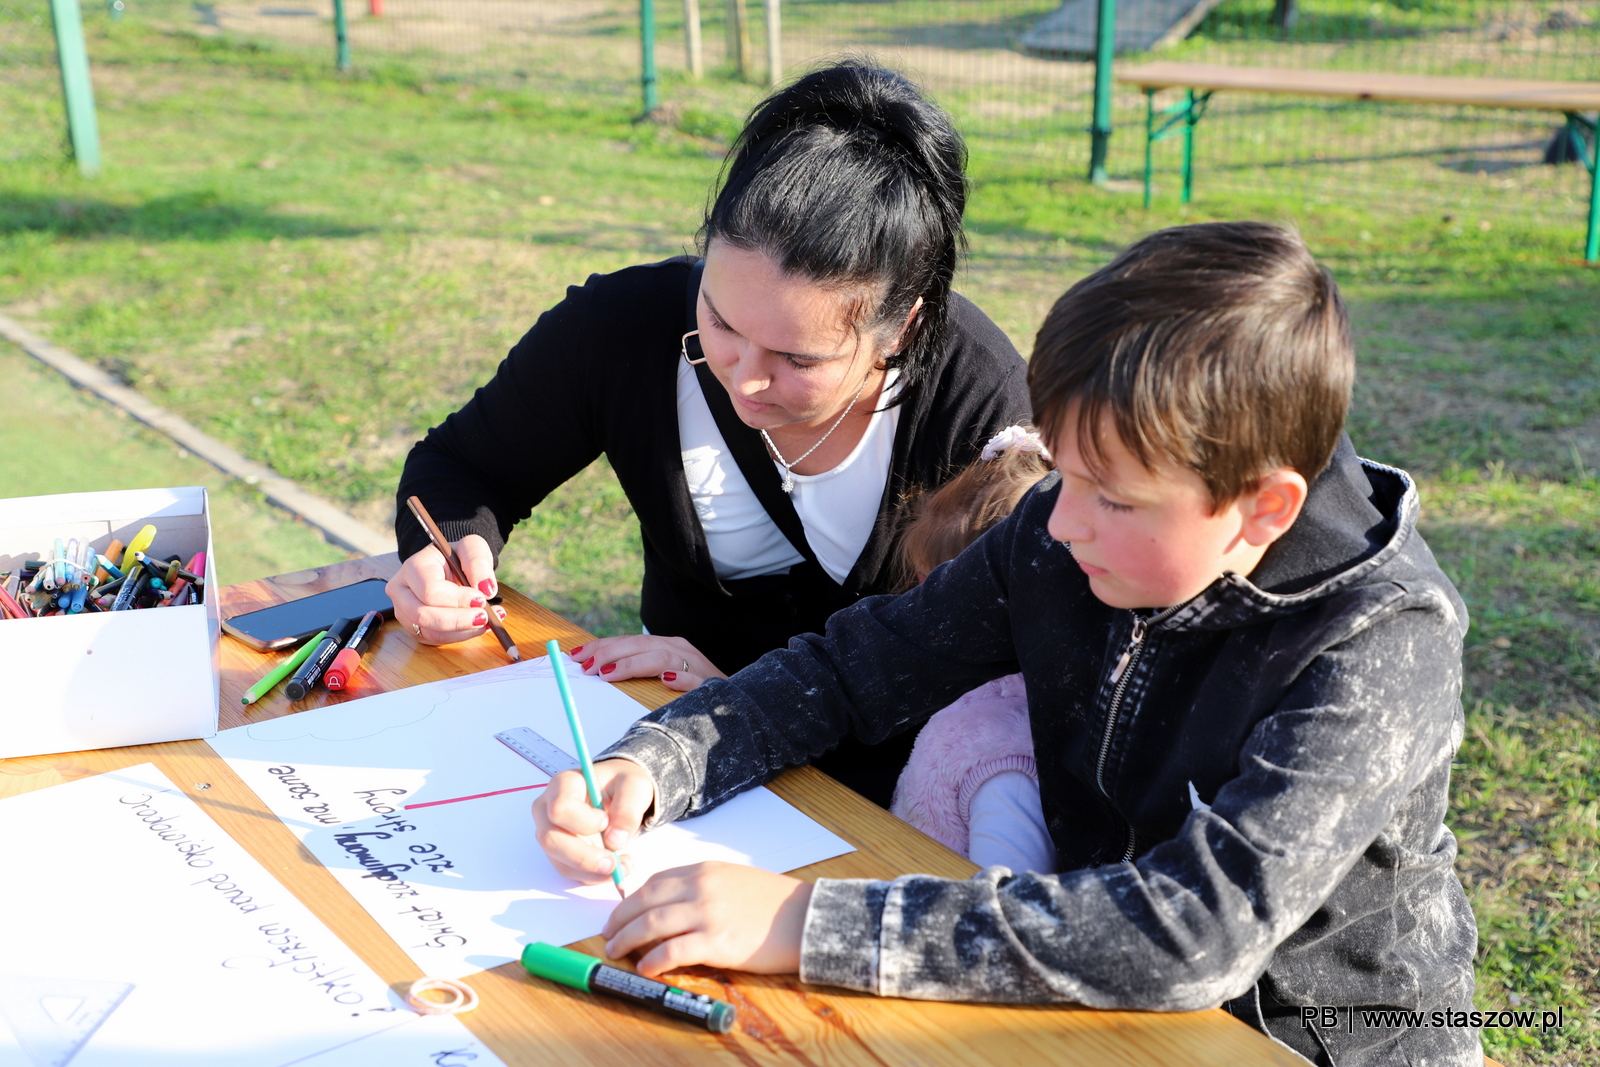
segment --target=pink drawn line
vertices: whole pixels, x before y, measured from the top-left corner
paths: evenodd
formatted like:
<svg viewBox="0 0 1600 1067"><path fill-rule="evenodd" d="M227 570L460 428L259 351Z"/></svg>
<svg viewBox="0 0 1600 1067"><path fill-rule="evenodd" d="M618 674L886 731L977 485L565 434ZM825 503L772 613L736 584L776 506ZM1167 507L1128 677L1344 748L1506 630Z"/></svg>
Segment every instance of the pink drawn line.
<svg viewBox="0 0 1600 1067"><path fill-rule="evenodd" d="M474 795L409 805L405 805L403 810L410 810L488 797L533 789L543 788L549 783L539 783L541 784L506 789Z"/></svg>

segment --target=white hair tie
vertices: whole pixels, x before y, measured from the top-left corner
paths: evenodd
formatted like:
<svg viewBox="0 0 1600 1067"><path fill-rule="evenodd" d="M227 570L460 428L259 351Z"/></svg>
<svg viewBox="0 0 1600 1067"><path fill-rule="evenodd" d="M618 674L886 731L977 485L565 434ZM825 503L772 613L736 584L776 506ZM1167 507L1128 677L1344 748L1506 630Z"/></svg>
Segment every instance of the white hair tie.
<svg viewBox="0 0 1600 1067"><path fill-rule="evenodd" d="M1012 425L996 433L983 448L980 455L981 461L992 461L1002 453L1014 449L1039 455L1047 461L1051 461L1051 456L1037 432L1018 425Z"/></svg>
<svg viewBox="0 0 1600 1067"><path fill-rule="evenodd" d="M478 1006L478 997L475 991L461 982L451 979L424 977L412 983L406 995L406 1003L419 1013L424 1015L457 1014L473 1010ZM428 991L444 994L444 999L437 1000L424 996Z"/></svg>

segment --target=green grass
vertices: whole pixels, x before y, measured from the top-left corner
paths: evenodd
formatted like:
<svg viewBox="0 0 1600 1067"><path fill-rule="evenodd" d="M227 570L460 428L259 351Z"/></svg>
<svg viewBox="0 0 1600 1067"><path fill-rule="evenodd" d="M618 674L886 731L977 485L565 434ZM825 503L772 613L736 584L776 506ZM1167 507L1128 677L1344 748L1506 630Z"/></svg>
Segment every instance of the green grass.
<svg viewBox="0 0 1600 1067"><path fill-rule="evenodd" d="M324 542L317 531L272 505L245 484L230 478L92 396L75 390L64 378L0 340L0 376L8 395L7 416L0 420L0 498L136 488L201 485L208 488L215 557L207 564L226 584L310 568L349 558L345 552Z"/></svg>
<svg viewBox="0 0 1600 1067"><path fill-rule="evenodd" d="M588 274L686 250L722 149L759 90L718 77L694 86L667 70L668 115L638 124L625 66L584 67L575 79L531 63L525 76L445 83L435 67L400 56L364 56L360 77L331 77L324 53L159 32L132 17L115 26L93 20L92 45L107 163L105 177L86 183L0 126L0 309L120 376L160 403L375 524L387 523L404 450L471 393L537 315ZM1141 232L1189 219L1263 217L1295 221L1344 286L1358 335L1360 369L1351 431L1365 454L1412 469L1424 486L1424 530L1474 612L1467 653L1469 728L1457 771L1455 821L1464 841L1460 866L1480 918L1480 1006L1504 1008L1512 995L1583 1018L1561 1035L1490 1034L1490 1053L1509 1064L1574 1064L1596 1059L1598 987L1595 740L1600 686L1600 504L1600 273L1572 266L1577 222L1560 214L1482 213L1474 206L1408 210L1410 199L1247 194L1220 180L1186 211L1168 194L1147 214L1134 197L1088 189L1063 143L1081 144L1081 115L1065 109L1009 125L983 115L984 87L966 84L946 94L973 136L972 258L959 284L1027 351L1035 327L1059 292ZM0 432L0 495L157 483L215 485L218 545L228 581L339 558L309 532L16 355L0 352L13 418ZM512 538L502 567L509 580L600 633L636 627L640 542L631 512L603 461L551 497ZM0 77L0 115L44 116L49 77L14 67ZM621 21L571 47L625 47ZM1388 163L1395 175L1435 166L1428 158Z"/></svg>
<svg viewBox="0 0 1600 1067"><path fill-rule="evenodd" d="M1600 738L1595 728L1596 694L1600 689L1600 481L1591 474L1561 482L1516 478L1497 466L1485 474L1463 473L1433 481L1425 489L1422 530L1467 600L1473 623L1466 650L1468 733L1455 769L1454 825L1464 849L1458 866L1475 908L1480 932L1479 1005L1508 1007L1516 996L1529 1006L1566 1008L1570 1026L1561 1036L1501 1031L1489 1051L1509 1063L1588 1063L1600 1049L1600 984L1595 920L1600 914Z"/></svg>

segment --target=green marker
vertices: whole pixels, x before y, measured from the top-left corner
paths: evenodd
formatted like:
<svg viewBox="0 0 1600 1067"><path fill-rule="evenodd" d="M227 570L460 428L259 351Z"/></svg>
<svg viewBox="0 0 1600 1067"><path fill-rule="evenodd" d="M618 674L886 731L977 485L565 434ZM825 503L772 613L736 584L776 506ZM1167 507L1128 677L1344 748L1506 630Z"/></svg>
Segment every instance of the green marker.
<svg viewBox="0 0 1600 1067"><path fill-rule="evenodd" d="M594 809L604 811L603 804L594 778L591 761L565 673L565 659L557 641L553 639L547 642L546 649L553 667L557 684L573 739L579 766L586 782L589 800ZM620 856L613 851L613 867L611 876L620 896L625 896L622 887L623 876Z"/></svg>
<svg viewBox="0 0 1600 1067"><path fill-rule="evenodd" d="M326 629L303 644L294 655L276 667L245 692L241 698L241 704L248 705L258 700L297 669L310 655L313 650L327 634Z"/></svg>
<svg viewBox="0 0 1600 1067"><path fill-rule="evenodd" d="M702 994L695 994L603 963L598 959L576 951L535 941L525 947L521 956L521 964L531 974L581 990L606 992L679 1018L696 1023L715 1033L727 1033L736 1021L737 1011L734 1006Z"/></svg>

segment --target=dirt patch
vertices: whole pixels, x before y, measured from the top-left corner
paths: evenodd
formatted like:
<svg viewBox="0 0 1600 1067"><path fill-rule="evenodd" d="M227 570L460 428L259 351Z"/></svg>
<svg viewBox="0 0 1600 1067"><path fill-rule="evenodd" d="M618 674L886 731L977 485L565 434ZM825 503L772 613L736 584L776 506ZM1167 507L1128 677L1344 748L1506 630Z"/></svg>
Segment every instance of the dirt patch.
<svg viewBox="0 0 1600 1067"><path fill-rule="evenodd" d="M349 39L356 50L405 52L423 49L450 55L462 55L518 47L531 39L588 28L594 20L612 15L615 5L602 0L477 0L469 5L445 0L383 0L381 17L372 17L368 5L353 1L346 5ZM283 0L272 4L226 2L196 7L196 25L246 37L268 39L302 47L332 43L334 10L331 0Z"/></svg>

